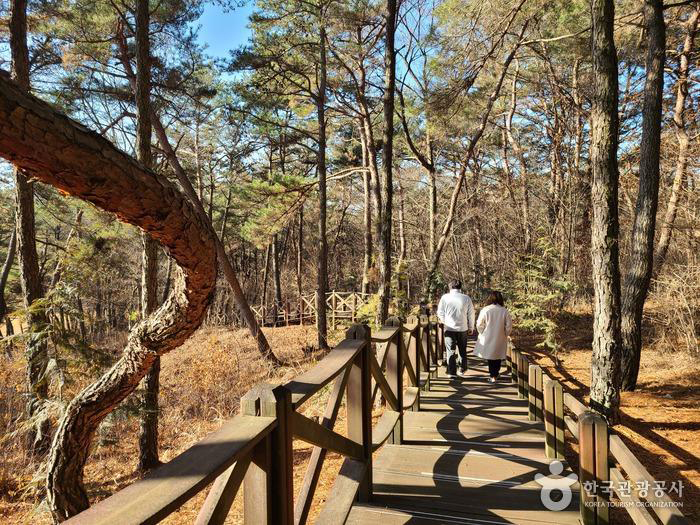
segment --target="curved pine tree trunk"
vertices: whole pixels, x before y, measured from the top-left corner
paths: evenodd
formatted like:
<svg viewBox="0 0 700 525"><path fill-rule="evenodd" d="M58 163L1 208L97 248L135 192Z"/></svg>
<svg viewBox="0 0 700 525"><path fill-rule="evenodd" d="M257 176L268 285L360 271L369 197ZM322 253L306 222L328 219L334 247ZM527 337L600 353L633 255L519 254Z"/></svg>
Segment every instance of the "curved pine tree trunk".
<svg viewBox="0 0 700 525"><path fill-rule="evenodd" d="M134 391L157 357L179 346L198 328L210 303L216 279L216 243L210 227L185 196L165 178L148 170L100 136L52 109L49 105L26 93L12 82L0 76L0 156L13 163L28 175L114 214L120 220L140 227L167 249L179 266L171 294L163 306L133 329L120 359L101 378L78 394L69 404L56 432L47 463L47 497L55 519L62 520L85 509L89 504L83 484L83 470L94 434L100 423L125 397Z"/></svg>

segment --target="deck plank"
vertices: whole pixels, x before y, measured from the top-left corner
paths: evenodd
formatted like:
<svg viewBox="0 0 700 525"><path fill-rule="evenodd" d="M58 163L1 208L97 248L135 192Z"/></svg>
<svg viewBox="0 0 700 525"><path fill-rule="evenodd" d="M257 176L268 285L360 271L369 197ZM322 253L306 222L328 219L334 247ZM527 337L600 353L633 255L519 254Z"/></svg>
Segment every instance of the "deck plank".
<svg viewBox="0 0 700 525"><path fill-rule="evenodd" d="M533 479L537 473L550 477L549 463L544 451L544 431L542 423L528 421L527 401L518 399L517 390L504 373L497 384L488 384L486 366L481 362L472 359L466 378L447 379L441 366L437 378L431 379L431 390L421 394L421 411L404 413L404 445L385 445L375 456L373 462L374 497L372 503L355 504L346 523L353 525L387 525L448 523L478 525L518 524L533 525L557 523L561 525L578 524L578 484L572 485L572 502L563 512L548 511L542 503L540 485ZM571 472L565 463L564 476Z"/></svg>

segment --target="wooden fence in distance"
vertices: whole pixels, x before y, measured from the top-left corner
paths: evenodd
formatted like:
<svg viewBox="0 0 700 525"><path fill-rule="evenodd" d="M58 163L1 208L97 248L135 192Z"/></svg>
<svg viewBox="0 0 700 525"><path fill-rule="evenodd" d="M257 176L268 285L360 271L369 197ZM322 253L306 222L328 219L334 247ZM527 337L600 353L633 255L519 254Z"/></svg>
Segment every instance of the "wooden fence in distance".
<svg viewBox="0 0 700 525"><path fill-rule="evenodd" d="M312 324L316 323L317 308L316 303L316 293L302 295L295 300L287 299L280 304L266 305L251 307L260 326L282 326ZM328 320L332 329L336 329L341 324L347 326L356 322L358 310L369 301L370 295L357 292L349 292L331 291L326 294L326 304Z"/></svg>
<svg viewBox="0 0 700 525"><path fill-rule="evenodd" d="M310 370L279 386L257 385L242 398L239 415L226 422L221 428L150 474L67 521L68 524L94 524L98 523L143 524L157 523L212 484L195 524L223 524L238 491L243 488L244 523L254 525L298 525L306 523L327 452L332 451L346 457L316 522L320 524L344 523L354 501L372 499L372 454L386 442L401 444L403 437L403 412L420 407L420 389L429 387L430 377L437 373L437 344L441 341L438 326L424 316L403 322L393 317L375 334L365 325L354 325L346 332L346 338ZM298 496L294 498L293 475L293 442L296 438L312 444L313 450ZM306 417L301 409L304 403L332 384L323 419L319 422ZM337 432L334 427L343 398L346 406L347 436ZM373 426L373 408L381 391L381 413Z"/></svg>

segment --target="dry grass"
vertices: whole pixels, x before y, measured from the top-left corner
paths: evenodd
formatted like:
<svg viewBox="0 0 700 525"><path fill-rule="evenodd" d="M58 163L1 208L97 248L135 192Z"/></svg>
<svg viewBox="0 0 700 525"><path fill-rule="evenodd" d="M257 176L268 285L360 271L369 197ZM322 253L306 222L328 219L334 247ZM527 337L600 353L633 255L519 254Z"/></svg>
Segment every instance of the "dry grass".
<svg viewBox="0 0 700 525"><path fill-rule="evenodd" d="M317 338L313 327L289 327L265 330L271 345L288 366L277 369L271 367L259 357L253 340L246 331L215 328L202 329L179 349L165 356L162 361L161 386L160 452L162 461L168 461L219 427L227 419L238 412L239 398L257 382L279 383L295 376L314 365L323 355L312 348ZM102 499L137 479L136 467L138 423L137 418L119 410L102 427L85 472L86 487L93 502ZM10 439L0 453L0 521L4 523L50 523L49 514L27 490L36 468L25 459L20 440ZM14 429L23 411L22 391L24 363L18 354L17 359L0 359L0 382L3 386L3 395L0 403L1 429L5 436ZM342 458L330 453L320 481L312 517L316 515L339 469ZM167 519L166 524L192 523L205 497L205 491ZM295 441L295 487L300 485L312 447ZM322 414L330 389L326 388L306 404L304 411L309 417ZM241 523L242 503L239 496L226 523ZM341 416L337 428L344 426Z"/></svg>
<svg viewBox="0 0 700 525"><path fill-rule="evenodd" d="M621 403L621 422L615 430L640 461L644 464L655 479L670 482L683 481L682 511L691 523L700 523L700 410L700 356L687 351L680 351L665 338L660 338L647 334L641 362L638 386L636 392L623 392ZM590 372L592 321L590 311L580 307L575 314L564 314L560 322L561 330L559 336L563 347L559 354L558 366L552 357L534 346L538 339L526 334L518 334L515 342L578 398L586 403L590 384ZM652 304L648 310L650 315L659 315ZM572 462L576 462L576 455L566 456Z"/></svg>

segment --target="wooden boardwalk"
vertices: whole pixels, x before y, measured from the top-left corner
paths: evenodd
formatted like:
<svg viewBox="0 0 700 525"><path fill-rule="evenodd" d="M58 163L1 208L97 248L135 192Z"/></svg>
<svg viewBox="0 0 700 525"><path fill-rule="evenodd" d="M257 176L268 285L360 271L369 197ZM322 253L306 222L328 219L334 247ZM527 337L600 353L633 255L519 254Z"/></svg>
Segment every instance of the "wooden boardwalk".
<svg viewBox="0 0 700 525"><path fill-rule="evenodd" d="M63 523L84 525L107 524L133 525L158 523L202 491L209 490L195 523L199 525L224 525L237 494L242 488L244 525L306 525L311 507L322 504L315 525L359 524L384 525L456 524L479 525L520 524L594 525L608 522L608 503L612 489L636 524L689 525L668 494L627 489L643 484L653 487L654 479L600 415L592 412L516 348L509 347L506 370L497 384L488 383L485 363L472 357L466 378L447 378L436 364L444 349L443 327L424 315L403 321L394 317L374 333L366 325L354 325L346 332L346 338L312 368L279 385L258 384L241 398L241 413L224 423L222 427L156 470ZM567 439L577 440L583 486L607 488L596 493L580 491L575 479L555 480L572 474L567 465L549 460L546 456L562 458ZM321 503L314 495L329 450L345 457L332 487ZM543 502L542 480L556 483L555 489L571 487L569 504L561 511L547 510ZM293 448L295 439L314 445L303 480L295 491ZM331 387L322 420L307 418L300 407ZM346 416L346 434L339 434L334 427L344 401ZM384 403L384 413L373 423L373 408L380 392ZM562 490L554 490L552 501L561 499Z"/></svg>
<svg viewBox="0 0 700 525"><path fill-rule="evenodd" d="M578 484L573 485L572 503L563 511L554 512L546 509L540 499L540 486L534 479L535 474L551 475L544 448L544 424L528 421L527 401L518 399L517 390L503 372L498 384L489 384L485 361L470 359L468 377L449 379L441 368L439 378L431 379L430 392L421 392L420 411L404 413L404 445L385 445L373 459L374 498L371 504L355 504L346 523L356 525L364 524L383 525L452 523L480 525L503 524L579 524ZM563 476L571 472L565 463Z"/></svg>

